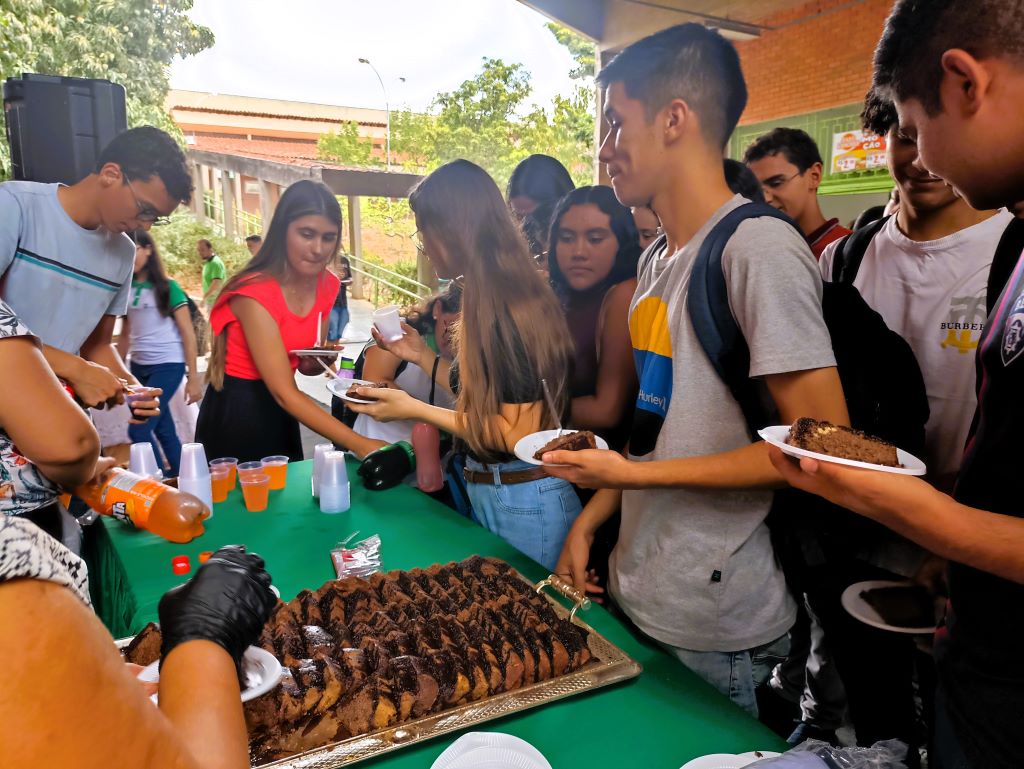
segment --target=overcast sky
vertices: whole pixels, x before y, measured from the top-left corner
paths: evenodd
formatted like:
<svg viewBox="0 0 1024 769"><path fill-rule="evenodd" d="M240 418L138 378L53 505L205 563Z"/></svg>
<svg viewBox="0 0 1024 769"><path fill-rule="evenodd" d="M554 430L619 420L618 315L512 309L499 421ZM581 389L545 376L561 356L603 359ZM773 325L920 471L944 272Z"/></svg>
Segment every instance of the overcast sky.
<svg viewBox="0 0 1024 769"><path fill-rule="evenodd" d="M424 110L438 92L452 90L479 71L484 56L520 63L532 74L532 101L547 106L556 93L569 94L574 87L567 74L575 62L544 27L546 18L514 0L253 0L196 0L190 17L213 30L217 41L210 50L172 64L170 81L173 88L371 108L384 108L381 87L370 68L357 62L358 57L369 58L382 76L393 109L404 106Z"/></svg>

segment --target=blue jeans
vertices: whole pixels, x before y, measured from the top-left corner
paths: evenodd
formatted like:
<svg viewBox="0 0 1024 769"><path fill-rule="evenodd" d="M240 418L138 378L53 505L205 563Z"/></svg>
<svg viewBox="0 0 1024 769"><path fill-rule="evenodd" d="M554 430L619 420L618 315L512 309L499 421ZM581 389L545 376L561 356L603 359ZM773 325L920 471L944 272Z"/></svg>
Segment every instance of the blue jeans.
<svg viewBox="0 0 1024 769"><path fill-rule="evenodd" d="M566 536L572 524L581 511L582 506L571 484L561 479L549 477L518 484L502 484L498 473L531 469L535 466L517 459L499 464L485 465L467 456L466 467L474 471L493 473L493 483L467 483L467 492L472 505L472 516L475 521L548 569L554 571Z"/></svg>
<svg viewBox="0 0 1024 769"><path fill-rule="evenodd" d="M342 338L344 330L349 321L350 314L347 306L342 308L335 307L330 311L327 335L327 341L336 341ZM342 285L341 291L347 290Z"/></svg>
<svg viewBox="0 0 1024 769"><path fill-rule="evenodd" d="M673 646L664 643L660 644L676 657L687 667L756 718L758 714L755 692L756 688L770 677L773 668L785 659L789 650L789 638L785 635L773 641L751 649L732 652L696 651Z"/></svg>
<svg viewBox="0 0 1024 769"><path fill-rule="evenodd" d="M161 388L163 392L159 399L160 416L146 420L142 425L130 424L128 430L129 438L133 443L150 441L159 464L162 451L170 468L169 477L177 477L179 470L181 451L181 443L176 431L170 408L171 399L176 392L185 375L185 363L141 364L132 362L130 367L132 373L142 385Z"/></svg>

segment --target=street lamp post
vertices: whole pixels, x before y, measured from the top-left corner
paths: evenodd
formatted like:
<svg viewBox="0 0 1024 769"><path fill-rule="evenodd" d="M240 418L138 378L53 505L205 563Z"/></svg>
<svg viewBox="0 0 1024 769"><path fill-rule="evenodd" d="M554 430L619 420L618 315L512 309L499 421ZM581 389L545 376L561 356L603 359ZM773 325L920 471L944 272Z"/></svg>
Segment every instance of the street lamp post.
<svg viewBox="0 0 1024 769"><path fill-rule="evenodd" d="M369 66L377 77L382 89L384 95L386 112L386 167L389 172L391 169L390 134L390 108L386 88L382 79L379 73L371 62L366 58L358 58L359 63L365 64Z"/></svg>

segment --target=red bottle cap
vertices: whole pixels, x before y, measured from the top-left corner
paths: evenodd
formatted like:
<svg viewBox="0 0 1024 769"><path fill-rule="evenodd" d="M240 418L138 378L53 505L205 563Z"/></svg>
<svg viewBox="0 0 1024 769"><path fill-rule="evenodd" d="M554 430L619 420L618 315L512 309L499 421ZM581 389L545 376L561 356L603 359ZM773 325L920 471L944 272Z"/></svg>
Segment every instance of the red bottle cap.
<svg viewBox="0 0 1024 769"><path fill-rule="evenodd" d="M188 556L181 555L172 558L172 570L174 574L187 574L191 569L191 565Z"/></svg>

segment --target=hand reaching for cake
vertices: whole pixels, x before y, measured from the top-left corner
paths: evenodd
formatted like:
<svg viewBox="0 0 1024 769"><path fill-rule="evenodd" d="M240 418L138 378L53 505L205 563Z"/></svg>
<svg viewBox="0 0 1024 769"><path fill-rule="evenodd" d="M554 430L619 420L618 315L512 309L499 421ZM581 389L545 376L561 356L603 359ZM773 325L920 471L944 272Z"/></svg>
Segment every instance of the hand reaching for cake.
<svg viewBox="0 0 1024 769"><path fill-rule="evenodd" d="M355 413L367 414L379 422L387 422L397 420L416 419L419 413L418 409L424 404L400 389L383 387L379 388L360 386L349 390L349 395L366 400L374 399L374 403L364 404L350 401L345 405Z"/></svg>
<svg viewBox="0 0 1024 769"><path fill-rule="evenodd" d="M636 481L633 472L633 464L615 451L596 449L587 449L575 451L559 450L546 452L542 458L547 473L552 476L564 479L582 488L633 488Z"/></svg>

